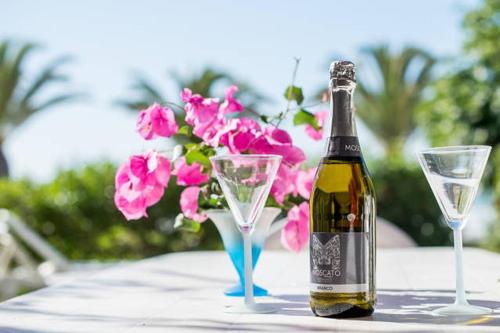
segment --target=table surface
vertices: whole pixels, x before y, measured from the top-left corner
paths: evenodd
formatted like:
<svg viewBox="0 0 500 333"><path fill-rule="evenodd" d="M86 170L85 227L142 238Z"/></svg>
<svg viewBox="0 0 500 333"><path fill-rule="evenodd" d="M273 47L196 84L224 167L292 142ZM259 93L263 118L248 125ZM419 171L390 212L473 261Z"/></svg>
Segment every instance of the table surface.
<svg viewBox="0 0 500 333"><path fill-rule="evenodd" d="M256 282L270 290L273 297L258 298L259 301L273 303L279 310L273 314L238 315L223 313L223 307L243 299L222 296L223 289L234 281L235 273L225 252L195 252L171 254L113 267L74 281L34 292L0 304L0 332L26 333L31 332L55 333L80 332L218 332L224 331L287 332L293 331L348 332L500 332L500 255L477 249L465 249L465 282L469 300L473 303L497 309L492 315L472 318L434 317L428 311L453 301L453 254L451 248L415 248L411 249L383 249L378 252L377 274L378 302L374 316L358 319L327 319L313 316L308 307L308 253L295 254L279 251L268 251L263 253L255 273Z"/></svg>

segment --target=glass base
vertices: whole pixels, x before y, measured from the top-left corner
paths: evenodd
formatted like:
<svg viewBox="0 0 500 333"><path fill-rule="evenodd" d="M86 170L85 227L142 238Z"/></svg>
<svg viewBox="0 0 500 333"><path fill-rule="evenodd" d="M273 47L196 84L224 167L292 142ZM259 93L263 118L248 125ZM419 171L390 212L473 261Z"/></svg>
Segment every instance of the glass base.
<svg viewBox="0 0 500 333"><path fill-rule="evenodd" d="M224 293L226 296L237 297L244 297L245 293L244 286L240 284L236 284L236 285L230 287L225 290ZM265 289L261 287L254 284L253 288L254 292L253 291L254 296L258 297L263 296L268 296L268 291Z"/></svg>
<svg viewBox="0 0 500 333"><path fill-rule="evenodd" d="M254 303L250 304L246 304L234 305L226 307L224 311L225 313L242 314L259 314L272 313L276 311L276 309L272 306L268 304L257 303Z"/></svg>
<svg viewBox="0 0 500 333"><path fill-rule="evenodd" d="M486 315L492 313L492 309L484 307L467 304L463 305L458 304L454 304L445 307L433 310L432 313L439 316L465 316Z"/></svg>

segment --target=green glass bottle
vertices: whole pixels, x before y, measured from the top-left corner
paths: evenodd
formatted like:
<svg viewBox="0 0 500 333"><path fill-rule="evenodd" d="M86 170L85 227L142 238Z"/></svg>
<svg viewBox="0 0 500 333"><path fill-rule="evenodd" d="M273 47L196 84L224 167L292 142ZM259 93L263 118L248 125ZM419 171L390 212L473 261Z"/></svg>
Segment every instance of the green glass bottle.
<svg viewBox="0 0 500 333"><path fill-rule="evenodd" d="M375 234L376 204L373 184L362 156L356 131L353 110L353 93L356 85L354 64L348 61L333 62L330 68L330 84L332 119L332 131L328 140L326 156L320 161L310 199L310 270L311 274L310 295L310 307L317 316L338 318L367 316L373 313L376 300L375 285Z"/></svg>

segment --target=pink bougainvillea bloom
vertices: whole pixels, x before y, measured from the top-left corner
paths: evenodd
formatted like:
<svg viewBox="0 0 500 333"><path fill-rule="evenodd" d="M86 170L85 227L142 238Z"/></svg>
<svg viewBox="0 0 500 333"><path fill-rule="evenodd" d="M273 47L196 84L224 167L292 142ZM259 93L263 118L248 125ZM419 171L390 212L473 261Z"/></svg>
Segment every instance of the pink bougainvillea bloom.
<svg viewBox="0 0 500 333"><path fill-rule="evenodd" d="M156 152L152 151L147 153L148 169L158 183L164 187L168 185L170 178L171 173L170 168L171 167L170 162L166 157Z"/></svg>
<svg viewBox="0 0 500 333"><path fill-rule="evenodd" d="M279 204L283 204L283 202L288 194L294 193L295 189L295 185L296 181L297 173L294 169L287 165L282 163L279 168L275 179L272 185L270 192L273 197Z"/></svg>
<svg viewBox="0 0 500 333"><path fill-rule="evenodd" d="M128 193L124 193L124 191L116 191L114 197L114 201L116 206L125 217L128 220L132 220L139 219L143 217L147 217L146 207L147 208L146 202L144 197L140 195L140 192L134 192L135 196L130 195L131 191Z"/></svg>
<svg viewBox="0 0 500 333"><path fill-rule="evenodd" d="M235 112L240 112L244 110L244 108L242 104L234 98L234 93L238 90L238 86L233 85L226 89L225 96L225 101L221 104L220 109L221 113L224 115Z"/></svg>
<svg viewBox="0 0 500 333"><path fill-rule="evenodd" d="M158 183L163 186L167 186L170 176L170 161L165 157L153 151L152 152L148 152L143 155L135 155L130 158L130 168L131 174L139 180L136 182L139 186L152 185Z"/></svg>
<svg viewBox="0 0 500 333"><path fill-rule="evenodd" d="M185 88L181 93L181 98L185 103L185 109L186 113L185 122L192 126L195 126L201 123L205 123L211 121L215 118L219 117L219 100L215 98L204 98L198 94L192 94L191 90Z"/></svg>
<svg viewBox="0 0 500 333"><path fill-rule="evenodd" d="M154 135L151 117L151 114L145 110L142 110L139 114L136 125L136 129L139 133L144 139L149 140L153 139Z"/></svg>
<svg viewBox="0 0 500 333"><path fill-rule="evenodd" d="M146 209L147 207L145 198L142 194L142 192L136 189L134 185L134 176L131 174L129 161L128 161L118 168L115 179L115 192L114 199L116 207L123 213L127 220L138 219L144 216L147 216Z"/></svg>
<svg viewBox="0 0 500 333"><path fill-rule="evenodd" d="M309 237L309 204L306 202L304 202L298 206L294 206L288 213L288 222L284 227L281 232L281 242L283 246L287 249L295 252L299 252L307 245Z"/></svg>
<svg viewBox="0 0 500 333"><path fill-rule="evenodd" d="M230 119L228 123L222 131L221 135L220 142L227 147L231 153L236 154L246 152L250 146L255 140L260 133L260 126L255 120L248 118L236 118L234 119Z"/></svg>
<svg viewBox="0 0 500 333"><path fill-rule="evenodd" d="M198 94L192 94L191 90L185 88L181 94L181 99L186 103L185 106L186 115L185 120L187 124L193 126L193 134L202 139L206 143L214 147L218 146L220 137L218 134L223 129L226 124L223 116L219 110L219 100L215 98L204 98Z"/></svg>
<svg viewBox="0 0 500 333"><path fill-rule="evenodd" d="M177 176L177 184L183 186L199 185L205 183L209 180L209 175L202 172L202 165L195 162L190 165L187 164L184 156L176 161L175 166L173 173Z"/></svg>
<svg viewBox="0 0 500 333"><path fill-rule="evenodd" d="M322 139L323 135L323 127L325 123L328 118L329 112L327 111L320 111L315 114L315 118L320 129L317 130L312 126L308 124L305 125L305 130L306 134L314 140L318 141Z"/></svg>
<svg viewBox="0 0 500 333"><path fill-rule="evenodd" d="M293 145L291 138L286 131L273 127L269 127L264 130L264 132L255 139L250 148L250 152L258 154L275 154L283 156L283 163L291 165L295 165L305 160L305 154L301 149Z"/></svg>
<svg viewBox="0 0 500 333"><path fill-rule="evenodd" d="M301 195L304 199L309 199L311 193L316 172L316 168L312 168L308 170L299 170L297 174L296 181L296 186L295 186L297 193Z"/></svg>
<svg viewBox="0 0 500 333"><path fill-rule="evenodd" d="M273 126L269 127L267 127L264 131L268 138L272 139L275 142L280 143L286 145L290 145L292 144L292 140L290 136L286 131Z"/></svg>
<svg viewBox="0 0 500 333"><path fill-rule="evenodd" d="M134 155L118 169L115 179L115 204L128 220L133 219L137 219L143 217L147 217L146 208L157 203L161 198L168 183L170 176L170 161L163 156L155 152L149 152L143 155Z"/></svg>
<svg viewBox="0 0 500 333"><path fill-rule="evenodd" d="M119 188L123 185L129 183L131 180L129 174L130 176L130 164L128 160L127 162L123 163L117 170L115 177L115 189Z"/></svg>
<svg viewBox="0 0 500 333"><path fill-rule="evenodd" d="M169 137L177 133L178 129L178 126L175 120L175 115L171 109L162 107L162 106L156 103L146 109L141 111L137 120L136 129L144 139L149 140L158 137Z"/></svg>
<svg viewBox="0 0 500 333"><path fill-rule="evenodd" d="M215 117L206 122L201 122L194 125L193 130L193 134L200 138L207 144L213 147L217 147L219 145L219 141L222 134L222 131L226 125L224 118Z"/></svg>
<svg viewBox="0 0 500 333"><path fill-rule="evenodd" d="M208 217L203 213L198 212L199 207L198 204L199 195L201 190L198 186L191 186L186 188L185 188L181 194L180 201L181 210L184 215L188 218L200 223L205 221Z"/></svg>

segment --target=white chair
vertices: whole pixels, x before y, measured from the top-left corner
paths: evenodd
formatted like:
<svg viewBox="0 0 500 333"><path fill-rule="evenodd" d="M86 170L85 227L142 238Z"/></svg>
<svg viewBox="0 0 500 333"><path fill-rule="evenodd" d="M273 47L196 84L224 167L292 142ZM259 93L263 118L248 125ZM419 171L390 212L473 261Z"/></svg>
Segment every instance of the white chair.
<svg viewBox="0 0 500 333"><path fill-rule="evenodd" d="M5 209L0 209L0 298L5 299L17 295L21 290L38 288L66 281L114 265L100 263L96 261L73 262L69 260L41 237L13 213ZM30 252L41 258L41 262L34 259Z"/></svg>

